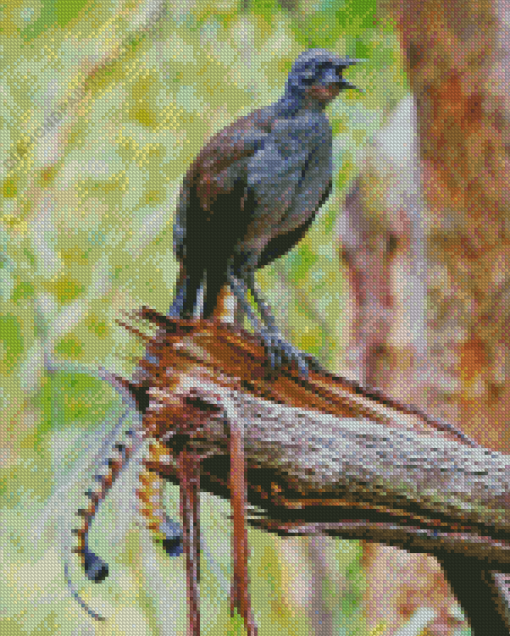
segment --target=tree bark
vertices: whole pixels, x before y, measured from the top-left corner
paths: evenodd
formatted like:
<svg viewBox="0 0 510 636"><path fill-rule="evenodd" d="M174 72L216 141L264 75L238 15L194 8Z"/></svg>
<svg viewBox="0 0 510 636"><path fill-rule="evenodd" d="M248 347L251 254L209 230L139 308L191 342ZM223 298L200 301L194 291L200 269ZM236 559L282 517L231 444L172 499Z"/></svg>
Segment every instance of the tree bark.
<svg viewBox="0 0 510 636"><path fill-rule="evenodd" d="M510 457L477 446L449 427L403 405L365 391L345 379L313 371L305 382L294 368L284 369L277 375L264 373L265 352L259 339L233 326L205 321L177 321L144 309L142 315L161 326L154 339L146 337L152 362L142 361L143 374L135 384L124 381L138 400L142 391L149 402L142 422L147 436L172 450L176 458L186 447L202 459L200 487L221 496L230 496L228 452L231 434L230 423L235 423L242 433L247 470L248 501L264 511L252 517L252 523L285 534L308 534L357 535L401 544L403 536L415 549L455 554L510 570L510 510L507 493L510 489ZM178 469L168 453L160 453L166 461L148 462L148 469L175 481Z"/></svg>

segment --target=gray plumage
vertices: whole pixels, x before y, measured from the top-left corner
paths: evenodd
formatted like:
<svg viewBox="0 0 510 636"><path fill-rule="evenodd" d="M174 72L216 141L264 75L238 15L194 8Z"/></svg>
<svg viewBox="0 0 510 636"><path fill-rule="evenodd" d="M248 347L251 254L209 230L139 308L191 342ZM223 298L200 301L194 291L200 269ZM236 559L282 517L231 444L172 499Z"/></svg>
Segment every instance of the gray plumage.
<svg viewBox="0 0 510 636"><path fill-rule="evenodd" d="M322 48L304 51L296 60L289 74L284 95L276 102L238 119L210 139L191 165L183 181L174 228L174 249L182 267L174 301L169 311L171 316L190 317L199 312L202 317L209 318L215 310L222 287L228 283L257 330L261 333L274 367L285 361L296 361L301 371L306 374L306 357L283 340L269 311L255 287L254 275L256 270L284 254L300 240L330 192L332 169L332 132L323 108L345 88L355 88L342 77L342 70L360 60L342 58ZM262 319L258 320L247 300L248 290L252 292ZM198 305L199 291L204 290L201 310Z"/></svg>
<svg viewBox="0 0 510 636"><path fill-rule="evenodd" d="M311 357L296 349L282 338L272 314L255 287L254 272L283 255L301 239L331 191L332 163L332 132L323 108L343 90L355 87L342 77L342 70L361 60L342 58L324 49L310 49L298 56L289 74L284 95L277 102L242 117L213 136L201 150L184 177L174 223L174 251L181 267L169 316L189 318L197 314L209 319L216 308L221 289L228 283L254 328L261 334L273 369L285 362L296 362L300 372L305 378L310 366L318 365ZM173 521L168 526L165 548L171 556L181 554L182 529ZM250 291L262 319L257 318L248 301ZM148 398L140 394L137 399L142 412L148 405ZM146 359L157 365L159 361L146 352Z"/></svg>

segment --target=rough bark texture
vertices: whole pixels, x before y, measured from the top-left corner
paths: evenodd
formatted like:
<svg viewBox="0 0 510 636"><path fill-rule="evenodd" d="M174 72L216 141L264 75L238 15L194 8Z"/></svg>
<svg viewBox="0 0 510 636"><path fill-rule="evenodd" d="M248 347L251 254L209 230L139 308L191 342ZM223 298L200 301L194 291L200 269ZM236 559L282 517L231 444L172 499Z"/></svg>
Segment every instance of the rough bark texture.
<svg viewBox="0 0 510 636"><path fill-rule="evenodd" d="M428 289L431 314L429 324L430 360L434 367L435 386L430 386L429 401L451 405L449 421L462 421L464 430L488 446L502 450L508 450L507 421L509 345L506 326L510 306L508 292L510 266L509 217L510 186L509 173L510 129L508 83L505 79L509 60L506 5L488 2L428 1L403 5L401 16L402 42L413 92L416 97L423 187L427 208L427 227L429 271Z"/></svg>
<svg viewBox="0 0 510 636"><path fill-rule="evenodd" d="M346 520L349 534L354 533L353 517L369 522L357 526L361 530L379 522L386 533L393 525L409 527L409 535L421 535L433 551L442 551L445 545L478 561L487 554L505 569L509 559L506 539L510 537L510 511L507 494L510 488L510 457L475 446L453 431L406 407L360 391L351 382L314 370L305 382L293 367L271 374L264 373L265 352L259 339L233 326L205 321L177 321L144 309L143 314L161 327L154 339L147 338L151 362L143 360L137 384L125 382L137 399L146 402L143 429L154 442L171 450L174 457L180 457L185 448L201 459L201 487L221 495L229 494L229 462L225 460L236 424L242 437L247 468L248 501L264 509L268 516L258 524L283 533L315 534L323 530L336 535ZM148 468L167 478L176 477L178 465L163 448L159 460L147 461Z"/></svg>

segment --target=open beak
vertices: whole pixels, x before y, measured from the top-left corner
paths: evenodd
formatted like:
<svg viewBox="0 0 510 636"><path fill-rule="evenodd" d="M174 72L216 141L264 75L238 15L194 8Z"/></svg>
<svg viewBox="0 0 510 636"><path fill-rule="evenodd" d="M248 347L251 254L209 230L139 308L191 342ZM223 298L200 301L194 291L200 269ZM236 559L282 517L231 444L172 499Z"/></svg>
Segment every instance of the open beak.
<svg viewBox="0 0 510 636"><path fill-rule="evenodd" d="M340 69L340 73L346 68L350 66L358 63L362 63L368 60L364 59L345 58L342 62ZM341 87L343 90L348 89L354 89L364 94L366 91L356 86L347 80L341 77Z"/></svg>
<svg viewBox="0 0 510 636"><path fill-rule="evenodd" d="M366 92L359 88L342 77L341 73L344 67L335 69L334 68L328 69L325 73L320 83L326 86L333 84L335 84L343 90L348 89L355 89L363 93ZM350 64L354 64L355 61L350 60Z"/></svg>
<svg viewBox="0 0 510 636"><path fill-rule="evenodd" d="M342 77L340 85L343 90L348 89L354 89L362 93L365 93L365 90L358 87L343 78Z"/></svg>

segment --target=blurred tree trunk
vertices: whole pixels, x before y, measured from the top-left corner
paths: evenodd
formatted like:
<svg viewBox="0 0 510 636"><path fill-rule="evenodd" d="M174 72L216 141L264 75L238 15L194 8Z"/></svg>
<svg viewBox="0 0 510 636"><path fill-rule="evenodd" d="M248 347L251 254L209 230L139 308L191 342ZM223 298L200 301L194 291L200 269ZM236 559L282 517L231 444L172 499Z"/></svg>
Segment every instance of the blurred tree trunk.
<svg viewBox="0 0 510 636"><path fill-rule="evenodd" d="M508 66L508 37L503 4L460 0L390 1L384 7L396 20L415 104L405 99L368 150L364 170L349 194L340 232L341 253L350 281L349 316L351 328L345 361L351 375L362 382L378 386L391 396L416 404L462 428L469 436L494 449L508 453L508 419L510 340L506 326L510 310L509 161L510 137L508 83L504 73ZM364 557L368 578L366 601L370 627L384 623L390 635L421 606L433 607L437 617L429 626L430 634L451 634L457 622L455 606L436 561L428 556L415 556L390 548L367 544Z"/></svg>
<svg viewBox="0 0 510 636"><path fill-rule="evenodd" d="M419 175L419 165L416 142L416 116L414 102L410 97L402 101L389 120L367 149L363 171L353 186L347 198L344 214L339 219L342 260L346 266L350 283L348 308L350 331L346 355L346 367L351 377L365 384L382 388L387 394L409 403L425 406L424 395L427 377L425 296L426 292L424 233L422 222L423 207ZM426 555L415 555L393 548L370 543L364 546L363 564L367 575L366 606L369 629L384 627L390 635L424 605L435 610L437 634L448 634L449 626L457 623L450 610L454 604L437 561Z"/></svg>

